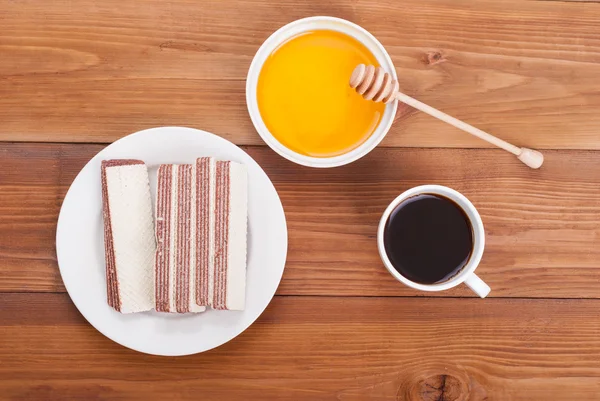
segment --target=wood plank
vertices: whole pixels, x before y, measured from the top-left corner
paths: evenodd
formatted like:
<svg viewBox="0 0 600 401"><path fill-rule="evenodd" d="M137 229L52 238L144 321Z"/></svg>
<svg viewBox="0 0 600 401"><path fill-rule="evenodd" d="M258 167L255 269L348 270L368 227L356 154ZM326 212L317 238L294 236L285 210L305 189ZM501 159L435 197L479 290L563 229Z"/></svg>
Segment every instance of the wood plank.
<svg viewBox="0 0 600 401"><path fill-rule="evenodd" d="M545 166L540 171L529 170L511 156L499 150L429 149L379 149L358 162L345 167L325 170L304 168L285 161L266 147L251 147L246 150L261 164L274 183L281 197L288 221L289 237L288 261L279 293L290 295L326 295L404 296L421 295L397 283L382 266L376 248L376 229L381 213L393 198L408 188L425 183L436 183L453 187L469 197L481 213L487 233L487 247L478 273L492 286L492 297L539 297L598 298L600 278L600 162L597 151L548 151ZM102 147L95 145L32 144L0 144L0 216L0 291L64 291L57 268L54 241L56 220L62 199L77 172ZM471 296L470 291L461 286L440 296Z"/></svg>
<svg viewBox="0 0 600 401"><path fill-rule="evenodd" d="M163 125L185 125L213 131L239 144L262 144L246 113L243 81L254 52L269 34L289 21L311 15L333 15L357 22L376 35L392 55L403 89L421 100L517 144L541 148L600 149L597 134L600 128L600 95L595 85L600 79L600 9L596 4L559 2L478 1L476 8L469 0L406 0L400 5L396 0L368 0L357 2L289 1L274 7L266 1L223 2L216 0L197 2L190 0L158 1L109 0L100 3L88 0L43 2L30 1L0 2L0 141L109 142L140 129ZM486 144L429 117L404 109L382 146L441 147L486 147Z"/></svg>
<svg viewBox="0 0 600 401"><path fill-rule="evenodd" d="M600 367L597 356L600 351L600 322L597 318L599 300L533 300L299 297L277 297L253 326L228 344L204 354L177 358L157 357L136 353L111 342L84 321L65 294L0 294L0 393L4 399L17 400L111 399L128 400L166 399L195 400L200 396L204 400L400 400L582 400L593 399L600 391Z"/></svg>

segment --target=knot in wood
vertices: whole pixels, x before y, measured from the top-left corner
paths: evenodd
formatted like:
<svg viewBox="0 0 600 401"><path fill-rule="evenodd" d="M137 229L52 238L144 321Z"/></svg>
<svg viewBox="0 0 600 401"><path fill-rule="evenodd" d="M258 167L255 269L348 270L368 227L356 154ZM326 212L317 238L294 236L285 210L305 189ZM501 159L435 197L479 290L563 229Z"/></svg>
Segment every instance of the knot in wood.
<svg viewBox="0 0 600 401"><path fill-rule="evenodd" d="M469 391L469 385L456 376L449 374L433 374L416 382L405 392L406 389L400 388L398 394L397 401L403 401L464 401L468 399Z"/></svg>
<svg viewBox="0 0 600 401"><path fill-rule="evenodd" d="M432 52L427 52L424 59L425 64L431 66L444 62L446 59L441 51L430 51Z"/></svg>

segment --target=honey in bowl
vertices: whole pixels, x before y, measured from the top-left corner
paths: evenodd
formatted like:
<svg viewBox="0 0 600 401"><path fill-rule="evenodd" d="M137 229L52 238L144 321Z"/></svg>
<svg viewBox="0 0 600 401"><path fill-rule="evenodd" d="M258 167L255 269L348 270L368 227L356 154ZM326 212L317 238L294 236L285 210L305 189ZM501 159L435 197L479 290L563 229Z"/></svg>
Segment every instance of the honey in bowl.
<svg viewBox="0 0 600 401"><path fill-rule="evenodd" d="M303 33L290 39L277 48L266 60L259 75L257 90L258 107L262 118L270 133L282 144L289 149L305 156L318 157L333 157L347 153L360 146L375 131L384 113L385 105L364 100L348 84L348 80L354 68L359 64L373 65L378 66L377 60L363 44L349 35L329 30L317 30Z"/></svg>

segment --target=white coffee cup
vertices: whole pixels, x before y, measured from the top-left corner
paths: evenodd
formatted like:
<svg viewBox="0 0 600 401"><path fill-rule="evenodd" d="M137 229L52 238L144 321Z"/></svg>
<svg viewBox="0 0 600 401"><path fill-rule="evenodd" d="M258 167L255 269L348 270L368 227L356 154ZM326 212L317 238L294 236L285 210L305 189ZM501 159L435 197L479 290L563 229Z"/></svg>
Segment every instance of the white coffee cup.
<svg viewBox="0 0 600 401"><path fill-rule="evenodd" d="M448 187L437 185L423 185L407 190L392 201L383 214L378 229L378 247L381 258L388 271L399 281L412 288L424 291L443 291L454 287L464 282L470 288L481 298L485 298L491 290L489 286L474 273L480 262L485 246L485 233L482 221L478 212L471 202L462 194ZM384 230L390 215L398 205L407 199L420 194L440 195L453 201L463 210L469 219L473 229L473 249L467 265L457 274L448 280L443 282L432 284L424 284L411 281L396 270L388 258L384 244Z"/></svg>

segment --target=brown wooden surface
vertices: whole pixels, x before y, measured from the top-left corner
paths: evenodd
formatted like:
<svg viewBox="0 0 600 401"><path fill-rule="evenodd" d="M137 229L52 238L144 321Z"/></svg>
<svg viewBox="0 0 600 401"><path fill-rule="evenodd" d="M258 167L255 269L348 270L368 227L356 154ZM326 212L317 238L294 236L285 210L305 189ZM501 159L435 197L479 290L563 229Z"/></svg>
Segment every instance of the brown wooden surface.
<svg viewBox="0 0 600 401"><path fill-rule="evenodd" d="M581 400L595 398L600 391L599 333L598 300L506 300L492 299L482 302L467 299L365 298L319 297L277 297L255 324L232 342L202 355L174 358L143 355L123 348L99 335L79 314L65 294L0 294L0 333L3 337L3 350L0 356L11 358L9 364L0 364L3 394L13 400L56 399L127 399L236 400L259 399L296 400L453 400L452 395L461 392L464 400L549 399Z"/></svg>
<svg viewBox="0 0 600 401"><path fill-rule="evenodd" d="M334 15L357 22L377 36L390 53L397 68L404 92L504 139L525 146L545 148L599 149L600 95L598 91L600 52L600 8L597 4L556 2L443 0L437 1L403 0L401 7L397 0L337 1L287 1L276 3L265 1L176 0L165 5L163 1L17 1L1 0L0 5L0 138L11 140L78 142L109 142L139 129L164 125L202 127L241 144L263 144L247 117L243 84L251 60L259 45L277 28L297 18L313 15ZM486 146L483 142L423 114L407 113L400 116L383 146L474 147ZM439 52L442 60L432 63L429 55Z"/></svg>
<svg viewBox="0 0 600 401"><path fill-rule="evenodd" d="M510 155L500 150L428 149L378 149L363 159L344 168L329 170L314 170L286 162L266 147L248 147L247 151L265 169L280 194L288 222L289 245L288 261L279 293L287 295L404 296L421 294L398 284L382 267L374 240L380 215L397 194L413 186L433 182L452 187L467 195L482 214L487 236L487 245L479 272L493 289L492 297L521 297L600 298L600 246L600 164L597 153L585 151L548 151L546 165L539 171L528 170ZM51 144L0 144L0 155L4 167L0 172L0 212L4 217L0 223L0 264L0 291L54 292L64 290L57 268L54 245L56 221L62 198L77 173L92 156L103 147L96 145ZM474 296L469 290L462 286L435 296Z"/></svg>
<svg viewBox="0 0 600 401"><path fill-rule="evenodd" d="M241 1L78 1L0 0L0 401L47 400L383 400L468 401L491 400L600 400L600 76L600 4L594 2L427 0ZM289 227L288 261L278 295L253 327L231 342L206 354L165 359L136 353L111 342L91 327L73 306L60 280L54 246L56 220L64 195L77 173L105 144L137 130L160 125L181 125L209 130L243 146L271 177L282 199ZM357 22L376 35L392 55L404 92L507 140L545 150L546 162L540 171L529 170L504 151L488 149L486 144L404 106L382 146L353 165L321 171L293 165L263 146L246 113L244 88L246 71L257 48L271 32L288 22L308 15L333 15ZM476 299L464 286L439 294L419 294L400 285L387 274L377 255L375 236L378 219L389 201L405 189L427 182L451 186L469 196L482 215L488 243L478 273L493 288L488 300Z"/></svg>

